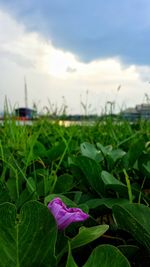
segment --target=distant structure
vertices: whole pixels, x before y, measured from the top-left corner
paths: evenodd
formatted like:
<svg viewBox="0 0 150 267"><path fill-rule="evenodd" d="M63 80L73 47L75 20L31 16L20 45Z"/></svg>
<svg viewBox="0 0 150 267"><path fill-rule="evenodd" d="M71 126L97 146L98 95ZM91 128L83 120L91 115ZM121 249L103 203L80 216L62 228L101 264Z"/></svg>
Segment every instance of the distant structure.
<svg viewBox="0 0 150 267"><path fill-rule="evenodd" d="M25 98L25 107L28 108L28 96L27 87L26 78L24 76L24 84Z"/></svg>
<svg viewBox="0 0 150 267"><path fill-rule="evenodd" d="M35 119L37 114L35 110L28 108L25 107L24 109L24 107L22 108L23 107L15 109L15 116L17 120L31 120Z"/></svg>
<svg viewBox="0 0 150 267"><path fill-rule="evenodd" d="M25 102L25 107L22 107L15 109L15 116L17 120L31 120L36 118L37 114L36 110L29 108L28 107L28 98L27 83L25 77L24 80L24 86Z"/></svg>
<svg viewBox="0 0 150 267"><path fill-rule="evenodd" d="M139 119L150 119L150 104L148 103L144 104L136 105L135 108L128 108L121 113L122 117L125 119L133 121Z"/></svg>

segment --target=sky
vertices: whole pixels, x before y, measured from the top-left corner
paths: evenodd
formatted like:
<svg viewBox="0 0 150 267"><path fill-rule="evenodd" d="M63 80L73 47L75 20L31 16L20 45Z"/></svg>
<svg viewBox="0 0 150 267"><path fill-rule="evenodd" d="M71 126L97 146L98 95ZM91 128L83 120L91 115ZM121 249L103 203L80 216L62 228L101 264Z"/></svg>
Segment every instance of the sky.
<svg viewBox="0 0 150 267"><path fill-rule="evenodd" d="M114 112L145 102L150 95L150 51L149 47L150 43L150 0L127 0L125 1L115 0L26 0L0 0L0 110L3 109L6 97L10 109L25 105L24 85L26 80L28 95L28 106L32 108L35 103L39 112L47 111L61 113L65 105L68 114L75 114L79 113L84 114L83 112L100 114L110 109L110 102L115 104L113 106Z"/></svg>

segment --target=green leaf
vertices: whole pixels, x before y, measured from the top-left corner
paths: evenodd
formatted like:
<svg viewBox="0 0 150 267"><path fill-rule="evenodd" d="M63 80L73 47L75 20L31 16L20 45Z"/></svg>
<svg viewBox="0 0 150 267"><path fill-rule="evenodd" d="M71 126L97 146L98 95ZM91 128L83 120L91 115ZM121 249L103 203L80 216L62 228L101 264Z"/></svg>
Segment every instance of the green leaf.
<svg viewBox="0 0 150 267"><path fill-rule="evenodd" d="M144 148L145 148L145 143L143 137L139 137L139 138L132 142L132 143L127 153L124 157L124 161L125 167L126 169L131 168L132 168L135 163L138 159L142 153Z"/></svg>
<svg viewBox="0 0 150 267"><path fill-rule="evenodd" d="M46 156L47 152L45 147L41 142L37 141L36 141L33 147L33 152L35 156L35 158L39 158L40 157L41 158Z"/></svg>
<svg viewBox="0 0 150 267"><path fill-rule="evenodd" d="M126 197L128 193L128 190L126 185L125 185L121 182L108 172L106 171L102 171L101 176L103 181L105 185L106 190L109 189L111 189L119 193L121 196Z"/></svg>
<svg viewBox="0 0 150 267"><path fill-rule="evenodd" d="M129 259L133 257L133 256L137 254L135 253L138 253L139 247L138 247L134 245L119 245L118 248L124 255L125 256Z"/></svg>
<svg viewBox="0 0 150 267"><path fill-rule="evenodd" d="M16 201L17 197L17 191L16 184L16 180L15 176L13 177L9 177L9 178L6 183L6 186L9 192L9 193L11 200Z"/></svg>
<svg viewBox="0 0 150 267"><path fill-rule="evenodd" d="M65 143L63 142L58 143L60 144L55 145L49 150L47 152L47 156L49 160L49 161L53 161L58 159L63 153L66 147Z"/></svg>
<svg viewBox="0 0 150 267"><path fill-rule="evenodd" d="M96 149L94 145L86 142L85 142L81 144L80 147L82 155L90 158L98 162L99 162L104 159L103 158L103 157L100 151Z"/></svg>
<svg viewBox="0 0 150 267"><path fill-rule="evenodd" d="M33 193L30 193L27 188L25 188L21 193L19 196L19 197L16 202L16 206L18 210L19 209L23 206L24 203L29 201L32 200L37 200L38 198L38 196L36 192L35 193L31 192Z"/></svg>
<svg viewBox="0 0 150 267"><path fill-rule="evenodd" d="M125 157L126 152L122 151L124 150L119 149L115 149L111 151L110 151L106 157L107 165L108 170L113 170L116 163L123 158L124 155Z"/></svg>
<svg viewBox="0 0 150 267"><path fill-rule="evenodd" d="M121 182L108 172L106 171L102 171L101 176L103 181L105 185L112 185L112 184L116 185L117 183L117 185L126 186Z"/></svg>
<svg viewBox="0 0 150 267"><path fill-rule="evenodd" d="M68 251L68 255L66 267L78 267L75 262L72 255L71 250L71 246L69 240L68 242L68 247L69 247Z"/></svg>
<svg viewBox="0 0 150 267"><path fill-rule="evenodd" d="M119 204L121 205L127 203L129 203L129 200L121 198L104 198L98 199L99 198L95 199L91 199L85 202L84 204L86 204L89 208L90 209L94 209L98 207L105 206L107 208L112 209L112 208L115 204Z"/></svg>
<svg viewBox="0 0 150 267"><path fill-rule="evenodd" d="M63 193L68 191L72 189L74 185L73 182L73 176L70 175L66 173L67 174L59 175L61 176L57 177L57 181L54 189L54 193Z"/></svg>
<svg viewBox="0 0 150 267"><path fill-rule="evenodd" d="M118 160L122 158L126 153L126 152L120 149L116 149L112 150L109 154L109 157L112 159L114 163Z"/></svg>
<svg viewBox="0 0 150 267"><path fill-rule="evenodd" d="M105 158L112 150L112 146L111 145L105 146L101 145L103 144L97 143L97 146L100 150L104 156Z"/></svg>
<svg viewBox="0 0 150 267"><path fill-rule="evenodd" d="M101 236L108 230L109 226L107 225L98 225L100 226L95 226L88 228L87 228L83 226L79 229L79 233L73 238L72 239L70 243L71 243L71 247L72 249L75 248L80 247L93 241Z"/></svg>
<svg viewBox="0 0 150 267"><path fill-rule="evenodd" d="M111 267L131 267L127 259L117 248L111 245L100 245L93 250L89 258L83 267Z"/></svg>
<svg viewBox="0 0 150 267"><path fill-rule="evenodd" d="M107 163L107 167L109 170L113 168L116 162L123 157L126 153L126 152L120 149L113 149L111 145L103 147L105 146L101 145L103 144L97 143L97 147L99 148Z"/></svg>
<svg viewBox="0 0 150 267"><path fill-rule="evenodd" d="M150 153L149 153L145 151L143 151L143 152L140 156L138 160L137 169L144 175L142 176L147 176L145 177L150 178Z"/></svg>
<svg viewBox="0 0 150 267"><path fill-rule="evenodd" d="M1 203L5 202L10 201L9 193L5 185L1 182L0 183L0 203Z"/></svg>
<svg viewBox="0 0 150 267"><path fill-rule="evenodd" d="M148 249L150 249L150 208L142 204L125 204L121 206L117 205L113 206L112 210L117 223L119 228L124 230L128 232L139 242Z"/></svg>
<svg viewBox="0 0 150 267"><path fill-rule="evenodd" d="M82 171L87 181L92 188L101 196L103 195L104 191L104 184L101 178L101 170L100 166L96 161L91 159L84 156L79 156L76 160L76 162L78 166Z"/></svg>
<svg viewBox="0 0 150 267"><path fill-rule="evenodd" d="M150 177L150 161L148 161L146 165L144 163L143 166L149 175Z"/></svg>
<svg viewBox="0 0 150 267"><path fill-rule="evenodd" d="M54 253L57 232L54 218L45 206L35 201L30 201L25 204L21 209L20 216L16 212L16 208L13 204L5 203L0 205L0 257L0 267L4 267L8 266L15 267L33 267L37 266L48 267L52 267L56 266L56 261Z"/></svg>

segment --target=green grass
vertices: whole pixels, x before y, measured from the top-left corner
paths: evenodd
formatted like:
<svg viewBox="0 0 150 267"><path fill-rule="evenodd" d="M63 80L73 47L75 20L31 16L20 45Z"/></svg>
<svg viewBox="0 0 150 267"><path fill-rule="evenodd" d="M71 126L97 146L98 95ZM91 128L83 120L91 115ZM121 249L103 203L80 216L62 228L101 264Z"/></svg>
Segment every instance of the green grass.
<svg viewBox="0 0 150 267"><path fill-rule="evenodd" d="M56 245L55 243L56 254L60 255L56 265L59 267L64 266L69 266L69 262L75 266L75 261L78 266L83 266L94 249L105 243L112 245L104 248L109 252L124 255L126 260L123 266L147 266L149 243L150 239L147 222L148 222L150 197L149 193L150 183L150 121L139 121L135 123L131 123L118 119L117 121L110 117L104 119L100 121L98 119L92 126L82 125L60 126L58 122L52 123L47 118L33 122L31 126L27 125L21 126L16 124L16 121L8 116L5 116L4 126L0 125L0 208L9 203L10 212L12 212L12 205L16 206L18 217L23 208L27 218L28 214L28 208L31 213L31 202L35 201L37 209L41 209L41 214L45 214L44 207L49 201L58 195L69 206L74 206L79 207L90 214L90 218L85 222L72 225L66 230L65 235L58 232ZM89 230L81 231L82 244L90 231L91 238L88 244L84 245L82 249L71 248L73 238L81 239L78 236L78 228L83 225ZM109 226L107 234L99 238L98 234L101 224L105 224ZM145 233L142 241L139 235L140 231ZM133 205L133 213L134 214L130 214L130 205ZM134 256L137 249L142 252ZM69 240L69 253L67 257L68 247ZM1 251L6 251L2 246ZM132 231L132 229L137 229L137 231ZM77 246L81 246L80 241ZM6 265L0 263L2 267ZM51 266L47 264L41 266Z"/></svg>

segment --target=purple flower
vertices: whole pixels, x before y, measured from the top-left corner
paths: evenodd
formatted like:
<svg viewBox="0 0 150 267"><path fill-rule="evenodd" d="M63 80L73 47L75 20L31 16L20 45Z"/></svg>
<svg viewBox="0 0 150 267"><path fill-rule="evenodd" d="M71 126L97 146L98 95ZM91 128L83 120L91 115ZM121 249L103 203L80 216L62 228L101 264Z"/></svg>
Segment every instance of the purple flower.
<svg viewBox="0 0 150 267"><path fill-rule="evenodd" d="M79 208L69 208L64 204L60 198L56 197L48 204L48 207L50 211L53 215L57 223L58 227L59 230L63 230L67 227L72 223L74 222L78 222L86 220L89 216L89 215L85 213Z"/></svg>

